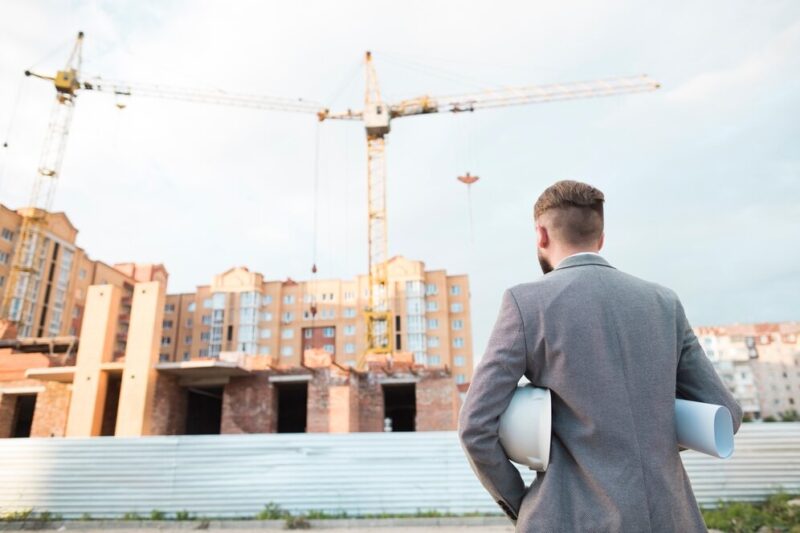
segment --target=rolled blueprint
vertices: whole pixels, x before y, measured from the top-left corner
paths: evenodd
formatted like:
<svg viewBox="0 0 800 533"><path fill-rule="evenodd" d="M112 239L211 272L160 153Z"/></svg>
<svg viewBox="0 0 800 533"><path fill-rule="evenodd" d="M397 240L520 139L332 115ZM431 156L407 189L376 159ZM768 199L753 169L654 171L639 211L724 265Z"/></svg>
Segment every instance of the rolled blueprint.
<svg viewBox="0 0 800 533"><path fill-rule="evenodd" d="M517 388L506 410L500 418L499 429L499 440L508 458L515 463L527 466L532 470L544 472L549 464L552 416L551 396L548 389L538 388L529 383ZM677 441L680 446L723 459L729 457L733 451L733 426L731 414L725 406L675 399L675 416Z"/></svg>
<svg viewBox="0 0 800 533"><path fill-rule="evenodd" d="M733 428L732 417L729 410L724 406L679 399L675 400L675 412L677 439L680 446L723 459L729 457L733 451Z"/></svg>

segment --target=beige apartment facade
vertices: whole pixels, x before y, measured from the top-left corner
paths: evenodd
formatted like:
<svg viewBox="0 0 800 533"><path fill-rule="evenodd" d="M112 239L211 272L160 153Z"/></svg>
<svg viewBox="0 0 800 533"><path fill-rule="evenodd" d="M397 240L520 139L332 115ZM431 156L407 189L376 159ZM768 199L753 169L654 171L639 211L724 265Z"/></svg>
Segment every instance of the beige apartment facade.
<svg viewBox="0 0 800 533"><path fill-rule="evenodd" d="M221 352L234 352L271 357L281 367L303 367L303 353L311 348L329 353L335 362L345 367L356 366L358 355L366 349L364 310L368 300L368 277L363 275L350 280L278 281L266 280L262 274L239 267L215 276L210 285L199 286L194 293L168 295L166 299L160 354L160 361L182 361L218 357ZM432 368L445 368L452 371L456 384L465 385L472 379L473 355L468 275L449 275L445 270L426 270L424 263L397 256L388 261L389 301L395 315L393 325L395 350L412 353L414 363Z"/></svg>
<svg viewBox="0 0 800 533"><path fill-rule="evenodd" d="M88 286L109 284L118 287L123 291L121 320L124 324L127 320L125 310L129 310L134 285L137 281L157 279L167 283L167 273L162 265L139 265L129 264L111 265L91 259L84 250L76 245L78 231L64 212L53 212L47 214L39 273L32 281L35 285L33 302L25 316L12 310L12 316L6 317L17 323L17 336L27 338L36 338L69 336L77 337L80 333ZM13 210L0 203L0 291L4 292L10 276L15 247L22 223L21 210ZM118 356L124 351L124 342L119 342L116 348Z"/></svg>
<svg viewBox="0 0 800 533"><path fill-rule="evenodd" d="M781 322L775 323L740 324L725 326L695 328L695 334L718 372L741 405L746 415L753 419L774 418L778 419L790 411L800 412L800 322Z"/></svg>

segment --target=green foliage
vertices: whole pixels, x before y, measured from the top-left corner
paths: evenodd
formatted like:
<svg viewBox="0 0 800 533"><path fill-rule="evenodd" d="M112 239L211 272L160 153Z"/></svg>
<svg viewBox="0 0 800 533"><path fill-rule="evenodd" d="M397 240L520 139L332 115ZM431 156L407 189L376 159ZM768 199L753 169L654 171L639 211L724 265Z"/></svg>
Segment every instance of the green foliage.
<svg viewBox="0 0 800 533"><path fill-rule="evenodd" d="M774 416L770 415L763 418L763 422L777 422L777 420Z"/></svg>
<svg viewBox="0 0 800 533"><path fill-rule="evenodd" d="M32 518L33 512L33 508L27 508L23 509L13 510L0 512L0 521L6 522L17 521L25 521Z"/></svg>
<svg viewBox="0 0 800 533"><path fill-rule="evenodd" d="M142 516L141 516L136 512L127 512L123 515L122 519L127 521L131 521L142 520Z"/></svg>
<svg viewBox="0 0 800 533"><path fill-rule="evenodd" d="M447 516L450 514L448 513L443 513L436 510L423 510L417 509L417 510L414 516L417 517L435 518Z"/></svg>
<svg viewBox="0 0 800 533"><path fill-rule="evenodd" d="M80 519L84 521L88 521L92 520L92 516L88 513L84 512L81 516L81 518Z"/></svg>
<svg viewBox="0 0 800 533"><path fill-rule="evenodd" d="M310 510L304 515L309 519L342 519L349 518L348 512L343 510L335 513L330 513L326 511L322 510Z"/></svg>
<svg viewBox="0 0 800 533"><path fill-rule="evenodd" d="M191 516L189 512L185 510L180 511L176 512L175 519L179 521L183 521L190 520Z"/></svg>
<svg viewBox="0 0 800 533"><path fill-rule="evenodd" d="M42 522L59 521L63 520L63 516L57 513L53 513L49 511L41 511L36 518L37 520Z"/></svg>
<svg viewBox="0 0 800 533"><path fill-rule="evenodd" d="M277 520L289 518L292 515L289 511L282 509L279 504L272 502L266 503L264 509L257 514L256 518L260 520Z"/></svg>
<svg viewBox="0 0 800 533"><path fill-rule="evenodd" d="M707 528L720 530L730 533L746 533L755 532L764 527L777 531L795 533L800 533L800 506L792 506L788 504L789 501L800 497L783 492L771 495L765 502L754 503L738 502L720 502L717 508L703 510L703 514Z"/></svg>
<svg viewBox="0 0 800 533"><path fill-rule="evenodd" d="M162 511L155 509L153 509L150 514L150 520L157 521L165 520L166 514Z"/></svg>
<svg viewBox="0 0 800 533"><path fill-rule="evenodd" d="M800 421L800 415L796 409L790 409L781 414L781 421L786 422L795 422Z"/></svg>
<svg viewBox="0 0 800 533"><path fill-rule="evenodd" d="M308 521L305 516L294 516L288 515L285 520L286 524L286 529L310 529L311 525Z"/></svg>

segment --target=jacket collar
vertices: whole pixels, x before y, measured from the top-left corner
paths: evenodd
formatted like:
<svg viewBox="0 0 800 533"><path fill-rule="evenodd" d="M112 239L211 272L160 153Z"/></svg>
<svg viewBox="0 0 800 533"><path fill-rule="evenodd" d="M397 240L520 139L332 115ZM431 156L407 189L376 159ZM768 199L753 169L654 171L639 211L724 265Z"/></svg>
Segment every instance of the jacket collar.
<svg viewBox="0 0 800 533"><path fill-rule="evenodd" d="M554 270L559 270L572 267L591 265L597 265L615 268L604 258L597 254L577 254L575 255L569 256L563 259Z"/></svg>

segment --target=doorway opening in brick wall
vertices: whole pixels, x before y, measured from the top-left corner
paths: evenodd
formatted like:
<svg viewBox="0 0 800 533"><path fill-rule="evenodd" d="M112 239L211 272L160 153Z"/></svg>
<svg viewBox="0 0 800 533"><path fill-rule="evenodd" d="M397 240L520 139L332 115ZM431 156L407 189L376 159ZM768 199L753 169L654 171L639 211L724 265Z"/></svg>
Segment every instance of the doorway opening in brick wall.
<svg viewBox="0 0 800 533"><path fill-rule="evenodd" d="M23 438L30 437L37 396L36 394L19 394L14 399L14 415L11 436L15 438Z"/></svg>
<svg viewBox="0 0 800 533"><path fill-rule="evenodd" d="M101 427L101 436L114 436L120 396L121 384L122 376L109 374L107 377L107 382L106 391L103 409L103 415Z"/></svg>
<svg viewBox="0 0 800 533"><path fill-rule="evenodd" d="M401 384L383 384L384 412L385 421L386 429L391 428L391 431L415 431L416 403L415 383L403 383Z"/></svg>
<svg viewBox="0 0 800 533"><path fill-rule="evenodd" d="M212 434L220 434L221 426L223 387L189 387L187 391L186 435Z"/></svg>
<svg viewBox="0 0 800 533"><path fill-rule="evenodd" d="M307 418L308 388L308 382L285 383L274 383L277 390L277 433L293 433L306 432Z"/></svg>

